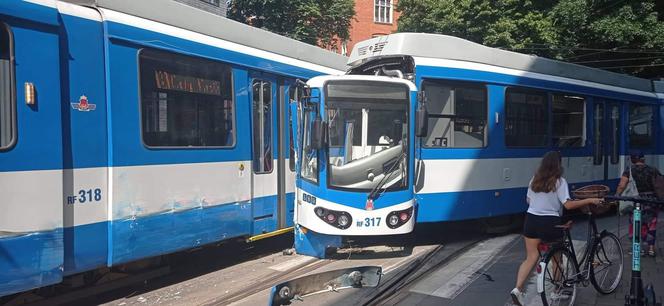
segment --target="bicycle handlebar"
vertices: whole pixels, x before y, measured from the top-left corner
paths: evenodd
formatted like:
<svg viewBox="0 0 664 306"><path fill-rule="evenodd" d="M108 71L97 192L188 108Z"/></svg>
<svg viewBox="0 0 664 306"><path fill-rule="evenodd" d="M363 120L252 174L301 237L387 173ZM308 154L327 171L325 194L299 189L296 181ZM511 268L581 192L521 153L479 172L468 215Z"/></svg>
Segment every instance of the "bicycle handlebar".
<svg viewBox="0 0 664 306"><path fill-rule="evenodd" d="M604 199L615 200L634 202L643 203L662 205L664 205L664 201L659 200L655 199L638 197L633 197L613 196L608 196L608 195L604 197Z"/></svg>

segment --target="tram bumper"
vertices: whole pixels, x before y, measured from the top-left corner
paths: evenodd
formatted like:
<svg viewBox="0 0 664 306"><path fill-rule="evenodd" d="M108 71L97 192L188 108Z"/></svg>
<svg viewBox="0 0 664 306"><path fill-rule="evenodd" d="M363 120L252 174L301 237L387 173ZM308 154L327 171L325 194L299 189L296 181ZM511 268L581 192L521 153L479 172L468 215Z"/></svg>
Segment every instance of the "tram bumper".
<svg viewBox="0 0 664 306"><path fill-rule="evenodd" d="M355 208L323 200L319 198L314 205L298 200L297 206L296 224L304 227L319 234L344 236L369 236L403 234L412 232L415 222L415 201L411 200L379 209L369 210Z"/></svg>

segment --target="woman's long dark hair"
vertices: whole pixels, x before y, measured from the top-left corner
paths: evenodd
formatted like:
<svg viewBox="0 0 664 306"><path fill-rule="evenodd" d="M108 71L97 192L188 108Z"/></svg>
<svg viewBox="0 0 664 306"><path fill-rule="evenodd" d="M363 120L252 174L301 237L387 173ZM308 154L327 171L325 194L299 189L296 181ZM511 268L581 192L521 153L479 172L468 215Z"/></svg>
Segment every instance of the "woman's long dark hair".
<svg viewBox="0 0 664 306"><path fill-rule="evenodd" d="M563 173L561 162L561 156L559 152L551 151L545 154L539 167L536 172L530 187L535 192L551 192L556 190L558 181L561 177Z"/></svg>

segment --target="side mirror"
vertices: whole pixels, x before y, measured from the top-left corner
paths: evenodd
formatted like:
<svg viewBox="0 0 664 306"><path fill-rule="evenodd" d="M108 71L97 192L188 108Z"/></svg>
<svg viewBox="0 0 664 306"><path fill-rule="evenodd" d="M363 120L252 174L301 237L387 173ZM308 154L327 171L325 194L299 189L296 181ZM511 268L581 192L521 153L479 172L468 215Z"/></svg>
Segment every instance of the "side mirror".
<svg viewBox="0 0 664 306"><path fill-rule="evenodd" d="M323 148L325 143L325 133L327 129L327 125L325 121L324 123L321 118L317 116L312 123L312 127L311 144L312 149L318 150Z"/></svg>
<svg viewBox="0 0 664 306"><path fill-rule="evenodd" d="M416 111L415 118L416 125L415 128L415 133L416 137L426 137L428 133L428 112L422 103L419 103Z"/></svg>

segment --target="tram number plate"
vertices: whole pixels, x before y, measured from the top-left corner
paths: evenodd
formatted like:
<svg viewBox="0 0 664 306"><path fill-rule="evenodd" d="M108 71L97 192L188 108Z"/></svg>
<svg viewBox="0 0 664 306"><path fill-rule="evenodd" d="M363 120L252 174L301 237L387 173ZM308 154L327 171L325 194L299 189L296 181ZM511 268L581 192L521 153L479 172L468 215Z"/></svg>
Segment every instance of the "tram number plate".
<svg viewBox="0 0 664 306"><path fill-rule="evenodd" d="M360 220L356 222L356 226L359 227L375 227L380 226L381 218L382 217L376 217L370 218L368 217L363 220Z"/></svg>

